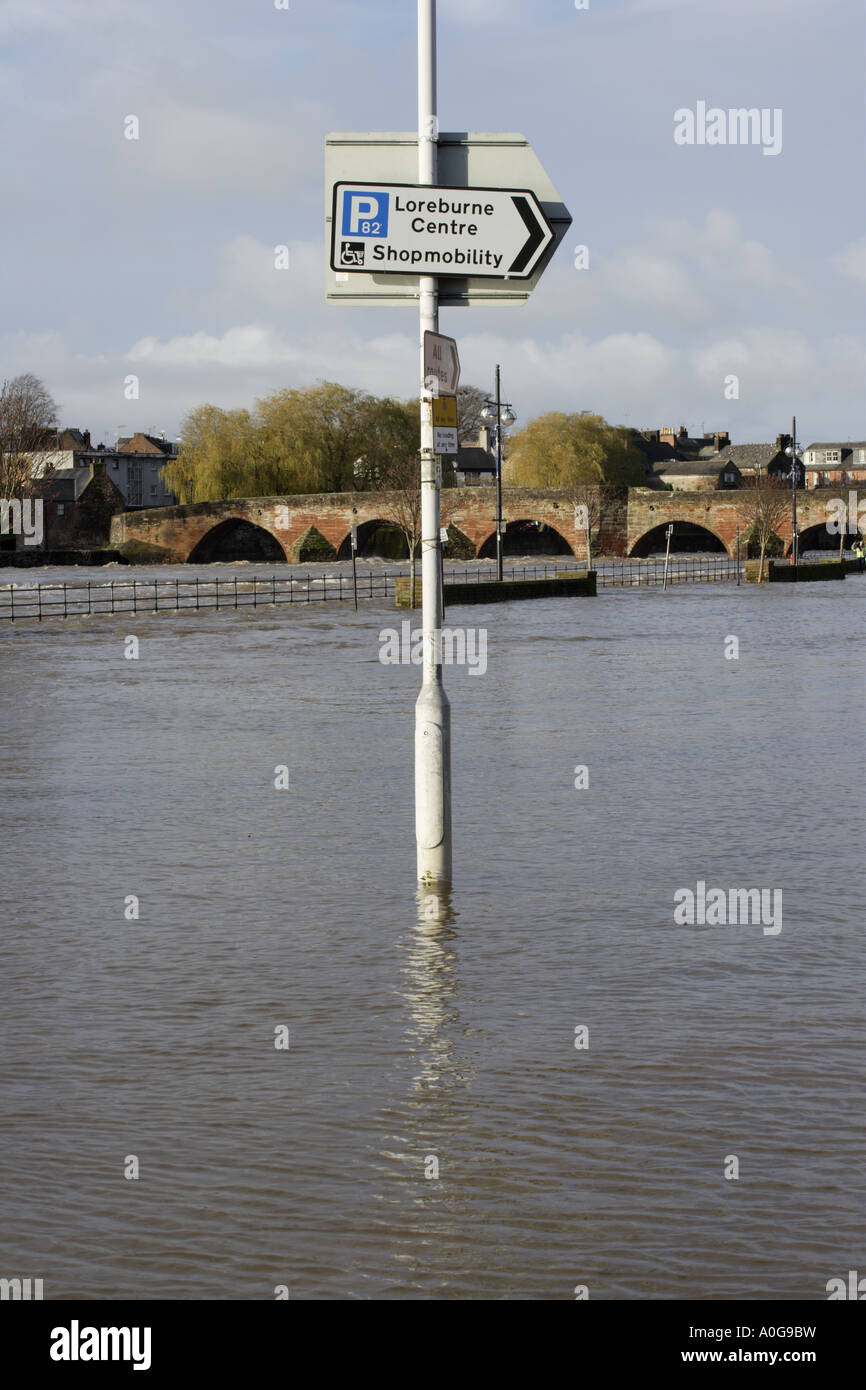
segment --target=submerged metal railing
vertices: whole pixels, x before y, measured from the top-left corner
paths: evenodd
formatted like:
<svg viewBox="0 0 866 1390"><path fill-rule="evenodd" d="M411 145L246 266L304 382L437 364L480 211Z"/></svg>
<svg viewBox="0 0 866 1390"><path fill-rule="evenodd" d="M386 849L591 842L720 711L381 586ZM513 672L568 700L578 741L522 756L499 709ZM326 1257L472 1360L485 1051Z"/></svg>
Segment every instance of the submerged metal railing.
<svg viewBox="0 0 866 1390"><path fill-rule="evenodd" d="M41 582L0 588L0 620L63 618L110 614L144 614L173 611L203 611L326 601L354 601L353 575L341 574L165 578L69 582ZM663 584L664 560L602 559L596 565L598 588ZM667 584L736 581L738 562L726 556L670 560ZM394 581L407 571L368 570L357 573L357 599L387 599L394 596ZM503 572L507 579L552 578L564 570L574 571L576 562L563 561L510 567ZM445 568L445 581L480 582L495 579L495 566Z"/></svg>
<svg viewBox="0 0 866 1390"><path fill-rule="evenodd" d="M99 614L145 614L172 611L202 611L331 600L353 600L352 574L294 576L210 577L114 580L106 582L45 582L0 591L0 619L78 617ZM358 574L358 598L388 597L393 594L394 575L384 571L370 571Z"/></svg>
<svg viewBox="0 0 866 1390"><path fill-rule="evenodd" d="M603 559L595 566L597 574L597 587L659 586L679 584L735 582L743 576L742 562L727 556L711 554L704 557L670 557L665 581L665 559Z"/></svg>

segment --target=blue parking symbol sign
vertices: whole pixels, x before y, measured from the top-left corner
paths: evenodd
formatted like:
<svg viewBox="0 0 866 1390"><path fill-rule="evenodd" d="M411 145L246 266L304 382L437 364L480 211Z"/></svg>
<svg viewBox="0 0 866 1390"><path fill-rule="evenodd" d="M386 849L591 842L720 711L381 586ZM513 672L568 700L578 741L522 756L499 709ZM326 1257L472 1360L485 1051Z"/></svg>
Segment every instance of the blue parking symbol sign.
<svg viewBox="0 0 866 1390"><path fill-rule="evenodd" d="M388 237L389 193L352 188L343 188L342 193L342 235L354 237Z"/></svg>

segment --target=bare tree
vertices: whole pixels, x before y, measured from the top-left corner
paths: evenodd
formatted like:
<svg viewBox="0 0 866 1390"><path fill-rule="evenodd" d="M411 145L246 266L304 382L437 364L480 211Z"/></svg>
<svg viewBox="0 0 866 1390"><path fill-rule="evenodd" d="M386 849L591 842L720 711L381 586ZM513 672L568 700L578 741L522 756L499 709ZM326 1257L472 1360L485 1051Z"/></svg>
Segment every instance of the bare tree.
<svg viewBox="0 0 866 1390"><path fill-rule="evenodd" d="M0 494L7 498L27 495L32 491L34 479L32 453L43 449L45 431L56 428L58 420L58 406L42 382L30 372L3 382L0 392ZM47 465L42 477L54 470Z"/></svg>
<svg viewBox="0 0 866 1390"><path fill-rule="evenodd" d="M778 539L778 529L789 518L791 510L790 494L786 484L782 479L757 471L746 490L749 494L752 525L749 537L750 544L759 547L760 559L758 582L763 582L765 557L774 536Z"/></svg>
<svg viewBox="0 0 866 1390"><path fill-rule="evenodd" d="M585 539L587 566L588 571L592 569L593 541L598 540L603 508L609 489L603 486L590 483L574 483L567 491L568 498L574 508L574 529L583 531Z"/></svg>
<svg viewBox="0 0 866 1390"><path fill-rule="evenodd" d="M420 546L421 536L421 494L420 461L418 455L403 455L389 459L380 470L378 475L379 487L388 495L383 497L383 510L387 519L393 522L405 537L410 557L410 606L414 608L416 589L416 554Z"/></svg>
<svg viewBox="0 0 866 1390"><path fill-rule="evenodd" d="M484 422L480 416L489 395L480 388L469 384L459 386L456 393L458 441L461 445L476 441L480 427Z"/></svg>

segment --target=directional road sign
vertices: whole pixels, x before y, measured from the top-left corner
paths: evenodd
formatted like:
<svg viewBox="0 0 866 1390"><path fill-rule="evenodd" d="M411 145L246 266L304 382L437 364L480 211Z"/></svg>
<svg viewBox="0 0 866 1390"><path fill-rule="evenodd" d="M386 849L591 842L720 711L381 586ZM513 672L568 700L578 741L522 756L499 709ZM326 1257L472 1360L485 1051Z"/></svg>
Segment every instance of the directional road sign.
<svg viewBox="0 0 866 1390"><path fill-rule="evenodd" d="M425 330L424 337L424 373L426 389L437 395L455 395L459 383L460 367L456 341L450 337Z"/></svg>
<svg viewBox="0 0 866 1390"><path fill-rule="evenodd" d="M362 181L334 185L331 266L335 271L444 276L465 276L527 279L553 239L553 232L532 190L373 184Z"/></svg>
<svg viewBox="0 0 866 1390"><path fill-rule="evenodd" d="M469 188L520 191L529 189L542 210L554 237L536 256L528 275L505 274L474 266L461 273L459 263L446 275L444 266L438 267L440 307L525 303L573 220L552 182L525 137L518 133L440 132L438 139L438 176L442 187L459 189L464 198ZM335 184L352 184L357 192L390 185L415 187L418 164L418 134L414 132L337 132L327 136L325 152L326 286L328 301L356 304L417 304L417 268L396 274L370 266L371 245L382 238L339 235L339 241L363 241L365 268L355 264L334 270L331 260ZM361 253L355 247L353 260L358 261ZM444 217L435 216L426 220L445 221Z"/></svg>

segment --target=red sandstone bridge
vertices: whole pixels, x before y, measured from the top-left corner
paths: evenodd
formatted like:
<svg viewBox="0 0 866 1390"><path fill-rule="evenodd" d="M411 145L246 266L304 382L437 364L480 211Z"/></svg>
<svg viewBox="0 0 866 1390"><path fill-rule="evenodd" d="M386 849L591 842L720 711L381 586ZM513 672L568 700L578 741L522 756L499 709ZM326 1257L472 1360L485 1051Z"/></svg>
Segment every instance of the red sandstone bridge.
<svg viewBox="0 0 866 1390"><path fill-rule="evenodd" d="M234 499L120 513L112 521L110 545L116 547L135 540L156 548L149 555L155 561L200 563L243 558L275 562L308 558L349 558L351 526L358 526L359 553L376 530L392 524L387 492L349 493ZM671 522L682 543L696 550L715 549L735 556L738 526L743 543L752 527L754 504L748 489L704 492L672 492L622 487L604 499L596 553L623 556L644 555L664 548L664 528ZM534 538L534 549L573 555L579 560L586 560L584 532L575 527L573 501L566 489L503 488L503 515L508 525L506 539L512 552ZM495 490L487 486L442 490L442 519L466 555L489 556L495 544ZM848 490L827 488L797 493L798 523L803 551L828 542L826 524L830 500ZM791 543L790 518L778 531L787 554Z"/></svg>

